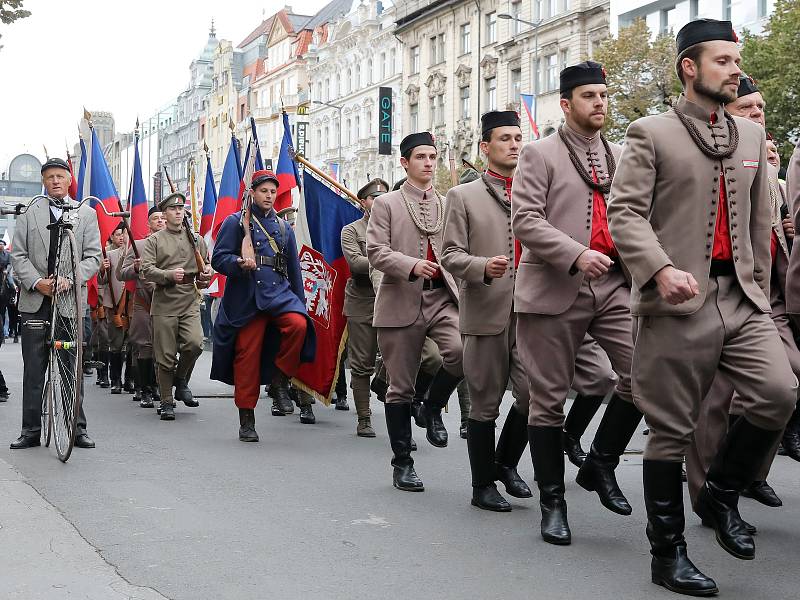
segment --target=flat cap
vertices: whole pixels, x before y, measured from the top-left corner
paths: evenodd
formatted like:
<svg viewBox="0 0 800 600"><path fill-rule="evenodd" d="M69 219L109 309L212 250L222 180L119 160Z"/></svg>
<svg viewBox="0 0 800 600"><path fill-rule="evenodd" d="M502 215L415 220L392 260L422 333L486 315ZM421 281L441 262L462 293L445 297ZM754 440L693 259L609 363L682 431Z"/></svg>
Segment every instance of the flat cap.
<svg viewBox="0 0 800 600"><path fill-rule="evenodd" d="M755 82L752 78L744 74L740 76L737 97L740 97L759 92L759 90Z"/></svg>
<svg viewBox="0 0 800 600"><path fill-rule="evenodd" d="M591 61L585 61L578 64L567 67L560 72L560 93L564 93L582 85L599 84L606 84L606 72L601 64Z"/></svg>
<svg viewBox="0 0 800 600"><path fill-rule="evenodd" d="M65 160L58 158L48 158L46 162L42 165L40 173L43 174L47 169L54 168L60 168L65 170L70 171L69 165Z"/></svg>
<svg viewBox="0 0 800 600"><path fill-rule="evenodd" d="M401 156L405 156L412 151L415 147L426 145L435 147L435 140L433 135L429 132L420 132L407 135L401 142L400 149Z"/></svg>
<svg viewBox="0 0 800 600"><path fill-rule="evenodd" d="M485 134L492 129L505 126L511 126L520 127L520 119L519 114L515 111L491 111L484 113L481 117L481 124L482 134Z"/></svg>
<svg viewBox="0 0 800 600"><path fill-rule="evenodd" d="M688 48L699 43L718 40L733 42L739 42L738 37L733 29L731 21L721 21L713 19L697 19L688 23L681 28L676 37L677 49L678 55Z"/></svg>

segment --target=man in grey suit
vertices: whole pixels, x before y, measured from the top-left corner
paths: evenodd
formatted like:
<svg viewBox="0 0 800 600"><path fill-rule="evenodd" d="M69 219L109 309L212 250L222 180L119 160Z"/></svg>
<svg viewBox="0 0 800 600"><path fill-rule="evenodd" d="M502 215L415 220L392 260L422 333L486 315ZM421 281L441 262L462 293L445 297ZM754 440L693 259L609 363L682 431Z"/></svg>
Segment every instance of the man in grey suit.
<svg viewBox="0 0 800 600"><path fill-rule="evenodd" d="M55 282L52 277L56 256L57 228L46 229L61 216L63 204L75 204L68 196L71 175L67 163L60 159L49 159L41 169L43 185L47 196L51 199L49 203L41 198L30 204L28 210L17 218L12 247L11 260L20 288L19 309L22 322L23 382L23 415L21 436L9 446L14 450L40 446L41 412L42 396L48 362L47 330L26 328L27 322L33 320L49 320ZM96 212L85 205L71 215L74 220L73 232L76 236L82 298L86 302L86 283L99 269L101 252ZM75 446L92 449L95 445L86 433L86 419L82 406L78 419ZM76 283L58 283L62 286Z"/></svg>

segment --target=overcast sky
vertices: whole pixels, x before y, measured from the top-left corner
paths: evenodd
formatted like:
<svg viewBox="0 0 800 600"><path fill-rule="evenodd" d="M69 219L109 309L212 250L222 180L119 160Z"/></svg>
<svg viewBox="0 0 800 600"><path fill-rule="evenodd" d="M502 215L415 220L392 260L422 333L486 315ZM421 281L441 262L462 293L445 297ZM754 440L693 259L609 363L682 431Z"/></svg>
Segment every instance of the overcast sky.
<svg viewBox="0 0 800 600"><path fill-rule="evenodd" d="M28 152L43 160L45 144L50 155L64 157L66 140L71 148L77 141L77 125L82 115L82 109L110 111L114 116L117 131L132 131L137 115L145 118L176 97L188 84L190 63L204 49L212 17L216 25L218 39L228 39L237 45L268 16L284 6L284 2L272 0L138 0L131 2L101 0L24 0L24 6L32 15L9 25L0 25L0 134L0 171L7 171L10 160L19 153ZM296 0L293 7L297 13L313 14L326 4L328 0Z"/></svg>

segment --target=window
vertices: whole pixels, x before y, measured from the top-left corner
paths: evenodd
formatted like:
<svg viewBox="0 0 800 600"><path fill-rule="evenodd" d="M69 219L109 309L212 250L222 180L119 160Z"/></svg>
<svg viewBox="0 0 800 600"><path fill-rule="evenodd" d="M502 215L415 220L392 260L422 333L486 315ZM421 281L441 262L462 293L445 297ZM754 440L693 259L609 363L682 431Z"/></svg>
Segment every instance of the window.
<svg viewBox="0 0 800 600"><path fill-rule="evenodd" d="M496 42L496 31L497 15L496 11L494 11L485 15L485 44L490 44Z"/></svg>
<svg viewBox="0 0 800 600"><path fill-rule="evenodd" d="M354 141L352 137L351 139L352 128L351 130L352 125L350 119L346 119L346 134L345 143L346 145L350 145L352 141Z"/></svg>
<svg viewBox="0 0 800 600"><path fill-rule="evenodd" d="M354 141L358 141L361 137L361 131L360 118L357 114L354 121Z"/></svg>
<svg viewBox="0 0 800 600"><path fill-rule="evenodd" d="M429 63L431 66L436 64L439 62L437 58L437 36L433 36L429 38L429 53L430 61Z"/></svg>
<svg viewBox="0 0 800 600"><path fill-rule="evenodd" d="M437 125L445 125L445 98L444 94L440 94L442 95L437 96L437 100L436 109L437 109L436 122Z"/></svg>
<svg viewBox="0 0 800 600"><path fill-rule="evenodd" d="M350 93L352 89L352 69L348 68L347 72L346 83L346 93Z"/></svg>
<svg viewBox="0 0 800 600"><path fill-rule="evenodd" d="M444 34L440 34L437 36L432 36L430 39L430 66L435 65L445 61L445 43Z"/></svg>
<svg viewBox="0 0 800 600"><path fill-rule="evenodd" d="M470 116L470 87L461 87L460 90L460 119L468 119Z"/></svg>
<svg viewBox="0 0 800 600"><path fill-rule="evenodd" d="M438 58L440 63L445 61L446 54L445 47L445 35L441 33L438 37Z"/></svg>
<svg viewBox="0 0 800 600"><path fill-rule="evenodd" d="M690 20L695 20L698 16L698 6L699 0L689 0L689 16Z"/></svg>
<svg viewBox="0 0 800 600"><path fill-rule="evenodd" d="M389 75L394 75L396 68L396 49L392 48L390 51L389 66Z"/></svg>
<svg viewBox="0 0 800 600"><path fill-rule="evenodd" d="M380 80L385 80L387 72L387 67L386 54L384 51L380 56L381 67L380 68Z"/></svg>
<svg viewBox="0 0 800 600"><path fill-rule="evenodd" d="M460 26L460 54L466 54L470 52L470 23L465 23Z"/></svg>
<svg viewBox="0 0 800 600"><path fill-rule="evenodd" d="M555 16L557 13L557 0L544 0L545 4L545 13L544 17L547 18Z"/></svg>
<svg viewBox="0 0 800 600"><path fill-rule="evenodd" d="M321 129L317 129L317 154L319 155L321 154L323 150L322 143L322 133Z"/></svg>
<svg viewBox="0 0 800 600"><path fill-rule="evenodd" d="M510 95L512 102L518 103L520 101L521 87L521 68L516 69L512 69L510 72Z"/></svg>
<svg viewBox="0 0 800 600"><path fill-rule="evenodd" d="M419 128L419 104L413 104L409 106L410 112L409 127L411 132L417 132Z"/></svg>
<svg viewBox="0 0 800 600"><path fill-rule="evenodd" d="M360 63L356 64L355 73L355 77L353 85L354 90L357 91L361 88L361 67Z"/></svg>
<svg viewBox="0 0 800 600"><path fill-rule="evenodd" d="M546 79L544 89L546 91L558 90L558 66L556 54L552 54L545 57L545 70L546 68L545 77Z"/></svg>
<svg viewBox="0 0 800 600"><path fill-rule="evenodd" d="M559 60L560 70L565 69L568 65L568 49L562 49L559 54Z"/></svg>
<svg viewBox="0 0 800 600"><path fill-rule="evenodd" d="M367 85L371 85L373 82L373 61L371 58L368 60L367 75Z"/></svg>
<svg viewBox="0 0 800 600"><path fill-rule="evenodd" d="M410 48L410 70L411 74L415 74L419 73L420 69L419 58L420 60L420 50L419 46L415 46ZM370 59L370 71L372 70L371 67L372 63Z"/></svg>
<svg viewBox="0 0 800 600"><path fill-rule="evenodd" d="M543 12L543 8L542 4L544 0L533 0L534 7L533 8L534 17L534 21L538 21L544 18Z"/></svg>
<svg viewBox="0 0 800 600"><path fill-rule="evenodd" d="M328 126L326 126L324 130L323 140L322 147L323 151L327 151L329 146L330 136L330 130Z"/></svg>
<svg viewBox="0 0 800 600"><path fill-rule="evenodd" d="M486 91L486 110L497 110L497 105L496 103L497 99L497 93L496 87L497 81L496 77L495 77L485 79L485 84L484 88Z"/></svg>
<svg viewBox="0 0 800 600"><path fill-rule="evenodd" d="M731 20L732 4L732 0L722 0L722 20Z"/></svg>
<svg viewBox="0 0 800 600"><path fill-rule="evenodd" d="M431 97L429 100L429 129L433 129L435 125L436 111L436 97Z"/></svg>
<svg viewBox="0 0 800 600"><path fill-rule="evenodd" d="M768 9L767 4L767 0L758 0L758 17L761 18L765 18L767 15L767 11Z"/></svg>
<svg viewBox="0 0 800 600"><path fill-rule="evenodd" d="M511 8L510 13L513 18L511 22L511 30L513 36L519 33L521 29L521 22L517 19L521 18L522 12L522 0L514 0L511 4Z"/></svg>
<svg viewBox="0 0 800 600"><path fill-rule="evenodd" d="M373 132L373 130L372 111L371 110L367 110L366 114L367 124L367 136L371 136Z"/></svg>

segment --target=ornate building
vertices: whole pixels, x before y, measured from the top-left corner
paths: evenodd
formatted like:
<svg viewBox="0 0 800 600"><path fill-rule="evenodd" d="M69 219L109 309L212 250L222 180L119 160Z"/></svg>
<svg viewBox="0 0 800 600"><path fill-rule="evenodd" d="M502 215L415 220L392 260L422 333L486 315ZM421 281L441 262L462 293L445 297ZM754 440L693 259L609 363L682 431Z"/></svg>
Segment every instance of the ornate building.
<svg viewBox="0 0 800 600"><path fill-rule="evenodd" d="M243 54L238 48L234 48L231 41L221 39L214 52L212 60L212 69L211 88L206 96L204 120L200 119L200 140L205 140L209 148L213 168L218 184L221 175L231 138L230 119L236 119L243 73Z"/></svg>
<svg viewBox="0 0 800 600"><path fill-rule="evenodd" d="M329 172L338 171L339 179L354 192L369 179L377 176L392 182L403 176L399 161L401 86L401 44L394 35L395 10L390 2L371 0L362 2L354 1L349 11L337 20L315 27L308 53L308 75L312 98L309 113L309 126L306 153L317 166ZM378 89L382 87L392 88L392 106L388 111L394 113L389 130L382 128L388 110L380 111ZM391 155L379 155L379 135L391 133Z"/></svg>

